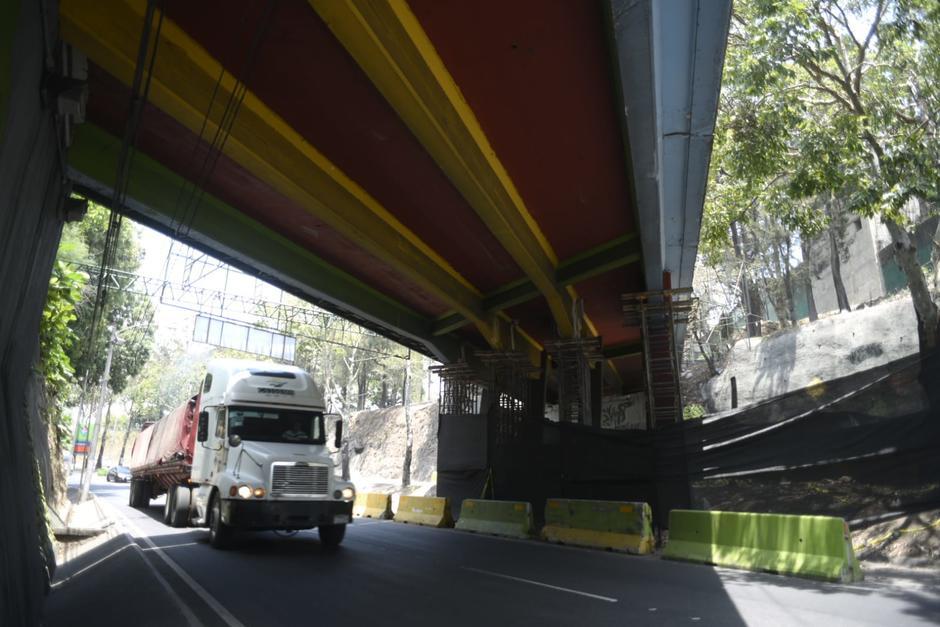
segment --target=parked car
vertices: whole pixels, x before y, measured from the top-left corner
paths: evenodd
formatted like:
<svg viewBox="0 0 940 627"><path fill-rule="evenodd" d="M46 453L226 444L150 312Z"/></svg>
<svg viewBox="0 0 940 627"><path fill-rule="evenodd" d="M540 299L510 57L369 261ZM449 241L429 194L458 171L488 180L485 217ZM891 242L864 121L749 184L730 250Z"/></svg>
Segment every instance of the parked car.
<svg viewBox="0 0 940 627"><path fill-rule="evenodd" d="M125 466L114 466L109 469L105 479L109 482L128 482L131 478L131 473L129 468Z"/></svg>

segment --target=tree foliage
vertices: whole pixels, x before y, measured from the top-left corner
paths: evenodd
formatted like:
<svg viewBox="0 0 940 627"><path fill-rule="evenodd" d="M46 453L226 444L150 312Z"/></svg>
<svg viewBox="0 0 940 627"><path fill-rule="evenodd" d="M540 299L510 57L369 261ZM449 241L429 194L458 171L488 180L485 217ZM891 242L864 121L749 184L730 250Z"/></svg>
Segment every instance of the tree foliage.
<svg viewBox="0 0 940 627"><path fill-rule="evenodd" d="M132 425L138 426L144 422L157 420L198 392L205 373L205 366L210 350L199 353L188 351L186 345L180 342L170 341L157 346L142 369L131 381L124 392L124 397L130 401L130 420Z"/></svg>
<svg viewBox="0 0 940 627"><path fill-rule="evenodd" d="M936 327L936 310L926 293L925 280L913 257L902 208L912 197L929 204L940 198L938 114L940 101L940 4L930 0L739 0L735 3L715 140L711 176L702 231L702 251L711 264L719 263L731 248L735 224L743 230L755 265L765 269L770 265L765 250L780 250L781 237L798 237L798 248L827 229L839 232L846 212L884 219L922 319L932 316Z"/></svg>
<svg viewBox="0 0 940 627"><path fill-rule="evenodd" d="M103 324L96 334L91 328L98 276L89 276L81 299L76 308L76 317L72 327L78 338L69 349L69 356L79 376L86 376L87 385L94 385L103 374L109 337L107 326L122 329L137 325L139 328L126 334L114 348L109 383L110 388L118 394L122 391L130 378L137 374L146 362L152 345L152 332L148 324L153 315L153 305L146 295L116 290L109 291L102 317ZM107 230L109 211L100 205L89 203L88 215L79 223L67 226L64 238L70 244L60 248L59 258L96 267L100 264ZM141 253L131 224L125 224L118 241L114 269L133 272L139 267ZM96 341L89 342L93 335Z"/></svg>
<svg viewBox="0 0 940 627"><path fill-rule="evenodd" d="M77 340L72 325L76 319L75 307L81 296L83 286L87 280L87 275L60 261L56 261L50 281L39 330L40 361L38 366L43 377L46 397L46 418L49 425L55 429L56 440L61 443L67 442L70 432L61 408L71 391L74 381L74 370L68 352Z"/></svg>

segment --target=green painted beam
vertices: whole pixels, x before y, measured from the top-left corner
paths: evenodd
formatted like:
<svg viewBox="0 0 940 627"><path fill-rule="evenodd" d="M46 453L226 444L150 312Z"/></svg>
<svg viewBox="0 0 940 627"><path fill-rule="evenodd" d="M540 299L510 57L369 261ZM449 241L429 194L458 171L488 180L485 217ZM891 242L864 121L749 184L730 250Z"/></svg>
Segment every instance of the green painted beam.
<svg viewBox="0 0 940 627"><path fill-rule="evenodd" d="M640 242L634 234L628 234L595 247L560 263L555 273L556 284L563 288L602 274L614 269L641 261ZM540 292L529 279L521 279L500 287L484 296L483 301L483 309L488 312L494 312L526 302L539 296ZM449 332L468 324L468 320L453 311L438 319L433 327L435 335Z"/></svg>
<svg viewBox="0 0 940 627"><path fill-rule="evenodd" d="M639 340L635 342L631 342L609 346L602 349L602 352L605 359L611 359L642 354L642 344Z"/></svg>
<svg viewBox="0 0 940 627"><path fill-rule="evenodd" d="M639 239L632 234L612 240L560 263L556 271L556 281L561 285L571 285L604 273L614 269L635 263L641 260L641 255Z"/></svg>
<svg viewBox="0 0 940 627"><path fill-rule="evenodd" d="M190 226L188 241L212 253L264 274L264 278L296 294L438 359L449 361L459 357L459 343L455 337L432 335L432 321L374 289L211 195L205 194ZM177 194L182 182L182 178L141 152L135 155L128 187L127 209L166 232L172 228ZM74 142L69 152L69 163L77 182L110 198L110 186L101 182L113 180L121 141L90 123L76 128Z"/></svg>
<svg viewBox="0 0 940 627"><path fill-rule="evenodd" d="M534 284L529 279L522 279L504 286L484 296L483 301L483 307L485 311L490 312L498 311L519 304L526 302L537 297L540 293Z"/></svg>
<svg viewBox="0 0 940 627"><path fill-rule="evenodd" d="M437 336L445 335L462 327L470 322L460 314L453 312L435 320L432 325L432 335Z"/></svg>

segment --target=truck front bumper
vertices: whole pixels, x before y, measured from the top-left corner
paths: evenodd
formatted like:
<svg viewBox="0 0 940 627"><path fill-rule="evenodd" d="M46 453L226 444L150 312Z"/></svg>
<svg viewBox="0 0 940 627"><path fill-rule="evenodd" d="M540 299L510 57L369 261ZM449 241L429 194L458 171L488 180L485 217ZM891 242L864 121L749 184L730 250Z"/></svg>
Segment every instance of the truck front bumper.
<svg viewBox="0 0 940 627"><path fill-rule="evenodd" d="M222 520L225 524L241 529L269 530L276 529L308 529L322 525L342 524L352 522L352 502L344 501L279 501L257 500L222 500Z"/></svg>

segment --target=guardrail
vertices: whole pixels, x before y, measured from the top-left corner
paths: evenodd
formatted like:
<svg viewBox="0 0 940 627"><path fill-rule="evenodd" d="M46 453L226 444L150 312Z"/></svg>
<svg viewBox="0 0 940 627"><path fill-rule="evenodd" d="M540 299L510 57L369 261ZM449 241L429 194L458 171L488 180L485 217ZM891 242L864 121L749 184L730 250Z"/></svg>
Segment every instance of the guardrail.
<svg viewBox="0 0 940 627"><path fill-rule="evenodd" d="M651 524L651 511L648 504L640 502L602 501L593 500L548 499L546 503L545 522L541 535L543 539L552 542L612 550L638 554L652 553L654 546Z"/></svg>
<svg viewBox="0 0 940 627"><path fill-rule="evenodd" d="M391 500L391 495L378 493L357 493L353 507L353 516L377 519L388 519L392 517Z"/></svg>
<svg viewBox="0 0 940 627"><path fill-rule="evenodd" d="M528 502L473 499L465 499L462 503L459 519L456 524L456 529L503 536L521 538L528 538L532 534L533 526L532 506Z"/></svg>
<svg viewBox="0 0 940 627"><path fill-rule="evenodd" d="M665 548L664 557L673 559L843 582L860 581L863 576L852 546L848 527L842 518L822 516L807 516L711 511L671 510L669 518L669 540Z"/></svg>
<svg viewBox="0 0 940 627"><path fill-rule="evenodd" d="M409 523L435 527L454 527L449 500L443 497L400 496L398 507L394 515L394 520L398 522Z"/></svg>

